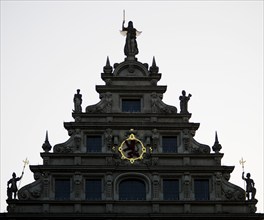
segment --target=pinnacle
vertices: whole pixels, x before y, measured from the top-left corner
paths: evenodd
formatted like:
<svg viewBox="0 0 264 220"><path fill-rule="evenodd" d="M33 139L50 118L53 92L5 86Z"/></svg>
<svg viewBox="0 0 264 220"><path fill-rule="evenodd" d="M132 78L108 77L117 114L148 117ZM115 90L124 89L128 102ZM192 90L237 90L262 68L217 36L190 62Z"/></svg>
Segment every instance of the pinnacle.
<svg viewBox="0 0 264 220"><path fill-rule="evenodd" d="M215 142L213 146L212 147L212 148L215 153L219 153L222 148L221 144L219 143L218 138L217 131L215 134Z"/></svg>
<svg viewBox="0 0 264 220"><path fill-rule="evenodd" d="M51 146L48 139L48 131L46 131L45 141L42 146L42 148L46 153L50 151L52 147Z"/></svg>
<svg viewBox="0 0 264 220"><path fill-rule="evenodd" d="M152 65L149 70L151 74L157 74L159 71L159 67L156 65L155 56L153 56Z"/></svg>
<svg viewBox="0 0 264 220"><path fill-rule="evenodd" d="M104 73L107 74L111 74L113 69L111 65L110 64L109 57L107 56L106 64L103 69Z"/></svg>

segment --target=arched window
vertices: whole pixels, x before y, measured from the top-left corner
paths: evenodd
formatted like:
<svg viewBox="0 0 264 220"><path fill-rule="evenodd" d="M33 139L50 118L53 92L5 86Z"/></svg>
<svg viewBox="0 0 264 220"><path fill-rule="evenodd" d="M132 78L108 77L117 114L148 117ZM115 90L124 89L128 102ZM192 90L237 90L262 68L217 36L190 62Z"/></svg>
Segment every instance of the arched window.
<svg viewBox="0 0 264 220"><path fill-rule="evenodd" d="M119 200L146 200L146 187L144 181L137 179L126 179L122 181L121 181L119 185Z"/></svg>

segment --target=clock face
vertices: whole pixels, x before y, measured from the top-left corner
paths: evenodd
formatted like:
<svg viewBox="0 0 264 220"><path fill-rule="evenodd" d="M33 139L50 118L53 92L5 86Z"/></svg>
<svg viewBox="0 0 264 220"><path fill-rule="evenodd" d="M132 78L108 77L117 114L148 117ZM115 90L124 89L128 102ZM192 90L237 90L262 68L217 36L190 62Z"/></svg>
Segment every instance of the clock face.
<svg viewBox="0 0 264 220"><path fill-rule="evenodd" d="M122 142L118 150L121 154L121 159L125 159L128 160L133 164L136 160L140 160L144 158L143 157L144 153L146 153L146 149L143 144L140 140L136 138L134 134L130 134L130 136Z"/></svg>

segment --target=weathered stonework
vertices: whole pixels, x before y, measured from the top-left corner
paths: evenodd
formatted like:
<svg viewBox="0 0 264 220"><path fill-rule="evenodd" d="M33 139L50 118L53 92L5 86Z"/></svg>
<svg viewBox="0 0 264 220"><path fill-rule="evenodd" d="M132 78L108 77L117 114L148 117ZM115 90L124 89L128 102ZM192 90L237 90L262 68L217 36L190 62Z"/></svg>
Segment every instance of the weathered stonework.
<svg viewBox="0 0 264 220"><path fill-rule="evenodd" d="M8 206L8 215L18 220L20 215L29 216L28 219L122 219L126 218L137 219L189 219L262 219L261 215L255 214L257 200L251 201L245 200L245 190L229 182L230 174L234 170L234 166L222 166L221 161L223 154L219 152L222 148L218 141L214 145L213 150L207 145L199 143L194 139L195 133L199 127L199 123L190 122L191 115L188 111L186 102L179 114L176 107L164 103L162 99L167 87L158 85L161 75L154 59L149 69L148 64L137 61L135 54L130 51L124 62L114 64L114 68L110 65L108 57L101 76L106 85L97 85L96 89L102 99L96 104L87 106L84 113L78 105L72 114L74 121L64 123L64 127L68 130L69 138L66 142L54 146L51 153L51 146L46 138L41 155L43 159L43 165L31 165L30 169L34 174L35 181L21 188L18 193L18 200L7 200ZM144 185L145 195L144 199L136 200L123 200L121 193L121 183L127 180L135 180ZM101 194L98 200L86 199L86 180L101 180ZM70 185L69 198L57 200L55 183L57 179L69 179ZM196 196L196 180L208 180L208 198L200 201ZM167 189L163 187L166 181L177 180L178 186L177 198L165 199ZM165 137L173 137L176 141L177 148L175 151L165 150ZM124 111L122 102L131 100L140 107L134 111ZM89 150L87 138L100 138L100 150L93 148ZM128 137L135 137L142 142L144 149L142 158L136 154L139 150L135 143ZM134 147L134 155L127 155L128 161L123 158L118 149L122 143L126 145L124 149L124 155Z"/></svg>

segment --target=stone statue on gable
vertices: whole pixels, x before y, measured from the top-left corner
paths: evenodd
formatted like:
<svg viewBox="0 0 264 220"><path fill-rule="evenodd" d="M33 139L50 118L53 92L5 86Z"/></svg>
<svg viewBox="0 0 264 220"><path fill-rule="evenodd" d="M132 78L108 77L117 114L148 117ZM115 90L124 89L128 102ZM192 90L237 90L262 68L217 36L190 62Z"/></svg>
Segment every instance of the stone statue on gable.
<svg viewBox="0 0 264 220"><path fill-rule="evenodd" d="M12 199L16 199L17 191L18 191L17 182L21 180L23 176L24 172L21 173L23 174L19 177L16 177L16 173L14 172L13 171L12 177L7 183L7 192L8 200Z"/></svg>
<svg viewBox="0 0 264 220"><path fill-rule="evenodd" d="M244 176L244 171L242 174L242 179L245 180L246 184L246 194L247 200L255 200L255 196L256 192L255 184L253 180L254 179L249 178L251 177L250 173L247 173L246 178ZM250 195L251 193L251 197L250 199Z"/></svg>
<svg viewBox="0 0 264 220"><path fill-rule="evenodd" d="M82 112L82 106L81 108L82 100L82 95L80 93L80 89L77 89L77 94L74 95L74 100L73 98L74 104L74 108L73 112L75 113L79 113Z"/></svg>
<svg viewBox="0 0 264 220"><path fill-rule="evenodd" d="M126 36L126 40L124 50L125 55L128 56L135 56L139 52L138 50L136 38L141 32L137 31L133 26L133 22L131 21L128 22L128 26L126 27L124 27L125 20L124 19L122 25L122 29L121 33Z"/></svg>
<svg viewBox="0 0 264 220"><path fill-rule="evenodd" d="M189 98L193 95L189 94L187 97L186 94L185 90L182 91L182 96L179 97L180 103L180 113L185 114L189 114L188 109L188 101L191 99Z"/></svg>

